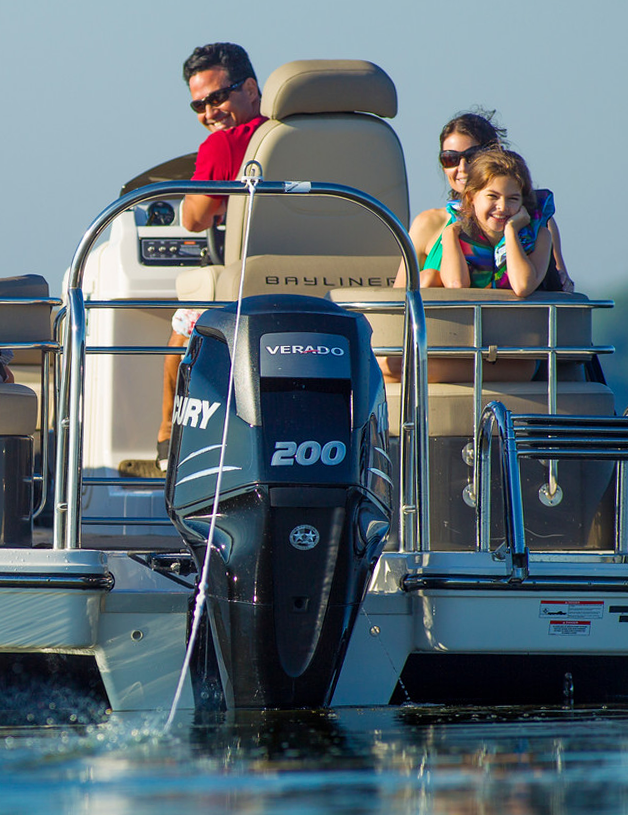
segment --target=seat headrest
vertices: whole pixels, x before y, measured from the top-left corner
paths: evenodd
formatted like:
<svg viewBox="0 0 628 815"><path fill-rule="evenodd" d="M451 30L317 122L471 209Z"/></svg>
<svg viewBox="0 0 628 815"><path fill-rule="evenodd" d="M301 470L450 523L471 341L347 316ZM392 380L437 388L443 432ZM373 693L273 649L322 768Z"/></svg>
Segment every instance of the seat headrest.
<svg viewBox="0 0 628 815"><path fill-rule="evenodd" d="M0 278L0 297L5 298L49 298L49 289L47 281L40 275L36 274L27 274L25 275Z"/></svg>
<svg viewBox="0 0 628 815"><path fill-rule="evenodd" d="M391 79L381 68L370 62L359 60L320 60L295 60L277 68L268 78L263 88L261 113L269 118L280 120L290 115L301 114L363 112L391 118L397 113L397 96L395 87Z"/></svg>

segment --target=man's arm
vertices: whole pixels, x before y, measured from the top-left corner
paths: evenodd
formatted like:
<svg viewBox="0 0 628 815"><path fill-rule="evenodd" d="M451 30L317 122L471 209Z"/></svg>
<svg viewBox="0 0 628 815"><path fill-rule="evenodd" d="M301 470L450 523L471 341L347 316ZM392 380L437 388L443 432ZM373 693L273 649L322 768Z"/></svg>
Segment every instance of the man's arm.
<svg viewBox="0 0 628 815"><path fill-rule="evenodd" d="M185 195L182 207L182 222L185 229L194 232L201 232L211 227L215 216L223 214L225 210L225 200L221 197L215 197L203 195Z"/></svg>
<svg viewBox="0 0 628 815"><path fill-rule="evenodd" d="M217 132L212 134L200 145L197 155L195 170L191 180L228 180L231 176L231 152L228 145L228 139L225 132ZM182 224L188 230L194 232L200 232L210 228L213 224L215 216L225 214L227 198L222 196L211 196L194 194L184 196L182 208Z"/></svg>

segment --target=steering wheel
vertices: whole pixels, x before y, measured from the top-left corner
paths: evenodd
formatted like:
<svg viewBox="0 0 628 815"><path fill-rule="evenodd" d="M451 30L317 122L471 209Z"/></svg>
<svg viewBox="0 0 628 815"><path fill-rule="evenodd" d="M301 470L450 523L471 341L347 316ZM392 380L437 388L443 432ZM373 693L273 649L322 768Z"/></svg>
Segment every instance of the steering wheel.
<svg viewBox="0 0 628 815"><path fill-rule="evenodd" d="M215 217L211 227L207 231L207 240L208 254L212 265L224 265L225 222L225 217Z"/></svg>

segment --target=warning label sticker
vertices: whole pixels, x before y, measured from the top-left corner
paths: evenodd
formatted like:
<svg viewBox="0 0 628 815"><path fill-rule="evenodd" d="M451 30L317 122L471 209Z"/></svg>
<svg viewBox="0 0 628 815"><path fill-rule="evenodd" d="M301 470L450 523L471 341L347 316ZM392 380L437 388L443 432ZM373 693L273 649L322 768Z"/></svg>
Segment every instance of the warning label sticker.
<svg viewBox="0 0 628 815"><path fill-rule="evenodd" d="M600 619L603 617L604 609L604 600L540 600L540 607L539 616L543 618L553 618L565 620L584 620Z"/></svg>
<svg viewBox="0 0 628 815"><path fill-rule="evenodd" d="M558 636L590 636L591 623L589 621L569 620L551 620L549 624L549 635Z"/></svg>

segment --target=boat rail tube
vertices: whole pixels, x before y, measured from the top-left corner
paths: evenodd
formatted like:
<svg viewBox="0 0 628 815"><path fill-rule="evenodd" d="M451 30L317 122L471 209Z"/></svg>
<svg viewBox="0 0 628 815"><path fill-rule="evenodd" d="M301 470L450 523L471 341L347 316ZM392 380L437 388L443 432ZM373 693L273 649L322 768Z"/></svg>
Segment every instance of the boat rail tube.
<svg viewBox="0 0 628 815"><path fill-rule="evenodd" d="M50 457L49 434L52 425L50 383L55 371L60 345L50 335L50 311L61 305L61 299L48 297L48 285L40 275L25 275L0 280L0 350L7 348L14 352L17 365L35 356L39 373L31 384L40 391L42 398L37 400L35 391L24 384L0 384L0 391L5 401L0 415L0 518L0 546L18 545L30 546L32 542L32 520L41 516L49 493ZM33 438L38 440L38 448L41 454L38 466L32 461Z"/></svg>
<svg viewBox="0 0 628 815"><path fill-rule="evenodd" d="M81 509L83 400L86 341L86 308L82 284L87 257L96 240L118 215L140 202L161 197L193 194L248 195L248 186L242 182L186 182L173 181L147 185L122 196L103 210L86 231L74 254L69 271L65 320L64 354L60 382L58 418L60 430L58 441L55 477L55 515L53 547L75 549L80 545L81 527ZM427 426L420 419L421 397L427 393L426 350L423 315L417 290L419 277L415 250L407 232L395 214L372 196L347 186L317 182L283 182L257 181L255 195L263 196L298 195L308 196L325 195L352 202L368 210L392 232L408 270L408 313L411 319L407 332L407 346L413 350L409 356L416 368L414 391L406 397L416 430L415 436L417 448L427 449ZM423 484L427 485L427 471L423 456L412 460L422 462L420 466ZM418 513L425 524L425 514Z"/></svg>

